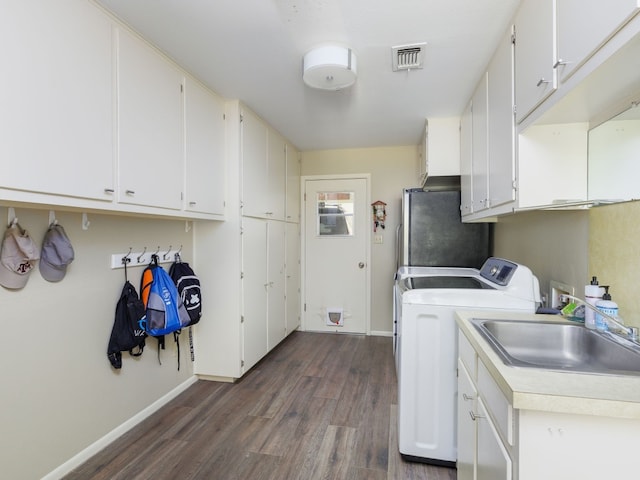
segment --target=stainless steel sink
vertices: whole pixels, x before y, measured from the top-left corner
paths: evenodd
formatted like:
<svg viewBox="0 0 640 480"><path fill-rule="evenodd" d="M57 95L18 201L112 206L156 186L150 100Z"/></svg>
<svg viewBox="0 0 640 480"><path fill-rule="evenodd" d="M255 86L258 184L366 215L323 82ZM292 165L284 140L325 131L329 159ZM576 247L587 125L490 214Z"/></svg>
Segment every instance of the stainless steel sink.
<svg viewBox="0 0 640 480"><path fill-rule="evenodd" d="M487 341L505 364L513 366L539 368L564 371L624 375L640 375L640 348L620 343L606 334L590 330L579 324L562 322L471 319L472 324Z"/></svg>

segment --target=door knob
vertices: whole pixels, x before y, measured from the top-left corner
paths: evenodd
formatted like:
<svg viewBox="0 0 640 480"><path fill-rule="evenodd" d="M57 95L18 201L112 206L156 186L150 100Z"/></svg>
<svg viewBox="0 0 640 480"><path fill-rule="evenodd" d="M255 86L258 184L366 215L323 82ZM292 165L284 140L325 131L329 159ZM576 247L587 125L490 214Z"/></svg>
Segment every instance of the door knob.
<svg viewBox="0 0 640 480"><path fill-rule="evenodd" d="M365 267L365 263L363 262L359 262L358 266L361 270L362 269Z"/></svg>

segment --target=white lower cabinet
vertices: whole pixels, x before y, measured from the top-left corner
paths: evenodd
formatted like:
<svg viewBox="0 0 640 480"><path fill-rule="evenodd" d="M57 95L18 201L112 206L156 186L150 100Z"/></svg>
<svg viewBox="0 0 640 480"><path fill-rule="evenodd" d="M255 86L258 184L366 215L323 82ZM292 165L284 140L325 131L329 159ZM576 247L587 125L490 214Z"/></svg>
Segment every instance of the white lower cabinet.
<svg viewBox="0 0 640 480"><path fill-rule="evenodd" d="M482 363L478 361L478 373L476 377L472 367L459 358L458 363L458 428L457 435L458 441L457 480L511 480L513 475L512 460L509 452L510 446L506 439L511 431L509 425L505 425L504 419L510 419L510 411L505 399L498 394L497 385L488 383L483 370L487 372ZM465 338L460 333L459 352L468 351L469 345ZM486 390L481 389L484 385Z"/></svg>
<svg viewBox="0 0 640 480"><path fill-rule="evenodd" d="M640 419L608 416L604 413L578 414L569 412L514 409L486 366L473 349L463 333L459 331L458 388L458 441L457 480L564 480L568 479L599 480L606 478L637 478L637 446L640 441ZM622 402L611 401L612 409ZM612 415L620 414L620 410L612 411Z"/></svg>
<svg viewBox="0 0 640 480"><path fill-rule="evenodd" d="M512 461L504 445L492 420L488 409L480 397L477 401L477 412L475 420L477 432L476 480L510 480L512 477Z"/></svg>

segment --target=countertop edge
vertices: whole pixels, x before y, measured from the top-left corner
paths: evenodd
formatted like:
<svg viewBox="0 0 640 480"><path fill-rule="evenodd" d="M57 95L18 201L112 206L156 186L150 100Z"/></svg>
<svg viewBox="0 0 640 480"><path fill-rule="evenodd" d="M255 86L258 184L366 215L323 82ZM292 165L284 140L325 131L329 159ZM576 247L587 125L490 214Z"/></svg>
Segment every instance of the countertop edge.
<svg viewBox="0 0 640 480"><path fill-rule="evenodd" d="M550 315L541 315L501 311L487 311L459 310L456 314L456 321L460 330L471 344L481 360L507 399L515 409L544 411L557 413L591 415L618 418L640 419L640 377L613 376L558 372L536 369L506 366L503 362L469 322L473 318L558 321L561 317Z"/></svg>

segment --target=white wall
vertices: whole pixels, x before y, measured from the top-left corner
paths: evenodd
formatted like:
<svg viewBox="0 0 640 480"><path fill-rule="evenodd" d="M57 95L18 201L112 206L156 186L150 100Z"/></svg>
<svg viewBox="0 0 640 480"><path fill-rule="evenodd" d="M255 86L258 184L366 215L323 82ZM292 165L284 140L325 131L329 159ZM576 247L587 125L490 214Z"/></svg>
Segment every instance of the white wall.
<svg viewBox="0 0 640 480"><path fill-rule="evenodd" d="M366 173L371 174L371 202L379 200L387 203L386 229L377 231L383 235L383 244L371 244L371 333L392 333L392 289L395 270L395 236L396 228L401 220L401 197L403 188L417 186L417 146L401 146L396 147L329 150L303 152L301 162L301 175L314 175Z"/></svg>
<svg viewBox="0 0 640 480"><path fill-rule="evenodd" d="M185 233L185 221L162 220L89 214L90 226L88 230L81 229L81 214L57 211L57 218L64 227L73 244L75 257L64 280L58 283L45 282L37 269L31 273L27 286L17 292L0 287L0 304L3 340L0 355L3 373L0 397L0 453L1 477L14 480L41 478L193 376L186 334L181 341L181 371L177 371L176 351L171 335L167 339L167 349L161 353L162 365L158 365L156 339L149 339L142 357L137 360L123 353L123 369L113 370L105 354L114 318L115 307L124 281L123 269L110 270L110 254L134 250L140 251L146 246L151 250L183 246L182 257L184 261L192 261L192 233ZM16 214L22 227L27 229L39 245L48 226L48 210L31 210L17 207ZM129 279L138 288L142 266L129 269ZM7 208L1 207L0 218L7 219ZM206 321L206 303L202 322Z"/></svg>

